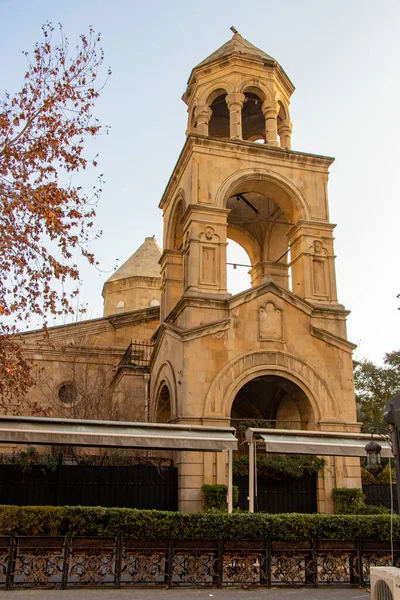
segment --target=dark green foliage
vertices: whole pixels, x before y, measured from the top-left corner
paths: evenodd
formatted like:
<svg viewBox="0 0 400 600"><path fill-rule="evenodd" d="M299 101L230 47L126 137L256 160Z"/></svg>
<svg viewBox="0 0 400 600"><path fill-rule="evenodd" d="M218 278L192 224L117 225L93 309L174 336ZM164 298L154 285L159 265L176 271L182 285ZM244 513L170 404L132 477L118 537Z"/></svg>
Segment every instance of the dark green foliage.
<svg viewBox="0 0 400 600"><path fill-rule="evenodd" d="M383 415L386 409L386 402L397 393L400 391L400 351L393 351L384 355L384 367L378 366L368 360L363 360L355 364L354 375L354 380L359 418L363 423L363 431L368 432L372 430L377 431L388 428L383 419Z"/></svg>
<svg viewBox="0 0 400 600"><path fill-rule="evenodd" d="M278 454L273 454L261 455L257 455L257 472L258 476L264 479L274 479L276 480L289 478L296 479L300 478L307 474L316 473L323 468L325 464L325 459L315 456L288 454L284 455ZM239 475L247 475L249 471L249 460L247 455L234 459L233 464L233 473Z"/></svg>
<svg viewBox="0 0 400 600"><path fill-rule="evenodd" d="M378 507L365 504L365 495L360 488L335 488L333 491L333 496L335 507L335 513L339 514L356 515L388 514L390 510L382 506Z"/></svg>
<svg viewBox="0 0 400 600"><path fill-rule="evenodd" d="M392 467L390 473L389 465L386 465L382 471L377 477L377 483L382 484L391 484L389 483L395 484L397 480L396 475L395 469Z"/></svg>
<svg viewBox="0 0 400 600"><path fill-rule="evenodd" d="M355 514L364 506L365 502L365 495L360 488L335 488L333 491L333 496L335 507L335 513L340 514Z"/></svg>
<svg viewBox="0 0 400 600"><path fill-rule="evenodd" d="M221 511L227 511L227 499L228 487L223 484L204 484L201 488L203 503L203 508L206 510L211 510L215 509ZM239 497L239 489L237 486L233 486L233 507L237 504Z"/></svg>
<svg viewBox="0 0 400 600"><path fill-rule="evenodd" d="M377 480L365 467L361 467L361 475L362 483L368 485L376 484Z"/></svg>
<svg viewBox="0 0 400 600"><path fill-rule="evenodd" d="M13 457L13 464L24 472L24 473L30 470L33 465L40 465L42 472L55 472L58 467L59 458L58 455L53 453L39 454L37 450L34 446L28 446L26 450L22 450Z"/></svg>
<svg viewBox="0 0 400 600"><path fill-rule="evenodd" d="M137 539L201 539L264 539L270 536L276 539L292 541L308 539L315 537L323 539L341 539L346 540L359 538L382 540L390 540L390 515L360 515L286 514L274 515L259 513L254 514L242 513L230 514L217 512L184 514L180 513L117 508L85 507L30 507L0 506L0 535L8 535L13 532L23 535L62 535L66 534L92 536L115 536L120 534ZM394 539L400 539L400 518L394 515L393 524Z"/></svg>

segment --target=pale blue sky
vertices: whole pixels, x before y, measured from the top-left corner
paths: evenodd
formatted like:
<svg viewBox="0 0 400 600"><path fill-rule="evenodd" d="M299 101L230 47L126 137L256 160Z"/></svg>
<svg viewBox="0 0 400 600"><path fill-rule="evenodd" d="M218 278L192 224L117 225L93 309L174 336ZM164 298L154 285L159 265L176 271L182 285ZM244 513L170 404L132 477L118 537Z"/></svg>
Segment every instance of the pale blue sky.
<svg viewBox="0 0 400 600"><path fill-rule="evenodd" d="M1 88L14 92L20 85L25 67L22 49L30 50L41 37L41 25L46 21L61 22L71 42L90 25L102 33L102 45L113 74L99 103L97 113L111 128L110 135L99 138L94 144L107 182L98 210L97 228L103 230L103 237L92 246L103 270L111 270L118 256L120 265L140 245L146 236L155 234L161 244L162 225L158 202L183 144L186 124L186 107L180 99L192 68L231 37L230 26L234 25L244 37L279 61L297 88L292 98L293 149L337 157L331 171L329 192L331 220L339 225L335 232L339 300L352 312L347 323L350 341L362 343L356 355L379 361L385 351L400 348L399 277L399 231L400 207L397 180L399 171L400 3L396 0L289 0L283 3L269 0L246 2L242 0L204 0L200 3L177 0L116 1L0 0L0 24ZM83 265L82 301L89 303L89 317L102 316L101 288L107 276ZM84 182L89 190L94 181L89 179Z"/></svg>

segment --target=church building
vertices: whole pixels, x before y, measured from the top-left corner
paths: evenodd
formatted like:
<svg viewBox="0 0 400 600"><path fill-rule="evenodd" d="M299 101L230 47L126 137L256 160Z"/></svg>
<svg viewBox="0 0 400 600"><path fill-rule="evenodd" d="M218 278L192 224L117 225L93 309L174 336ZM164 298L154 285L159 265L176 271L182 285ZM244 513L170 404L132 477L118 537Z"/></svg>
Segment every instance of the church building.
<svg viewBox="0 0 400 600"><path fill-rule="evenodd" d="M104 283L104 317L50 329L48 340L40 331L24 335L27 353L44 367L31 397L53 415L71 416L227 426L243 421L263 421L272 427L347 432L359 432L354 395L352 353L354 346L346 339L346 309L337 299L333 229L329 219L327 188L331 158L292 150L291 138L290 99L295 87L277 61L236 33L229 41L192 69L183 98L188 110L186 141L160 201L164 230L162 252L153 238L146 238L142 246ZM179 508L184 511L201 511L201 484L227 482L227 458L225 454L180 452L177 461L179 468ZM317 482L318 511L332 512L332 488L361 486L358 458L330 457ZM249 256L251 288L232 296L227 289L227 241L237 242ZM79 380L97 382L99 391L92 399ZM99 394L104 394L104 412L93 416L93 406L100 407Z"/></svg>

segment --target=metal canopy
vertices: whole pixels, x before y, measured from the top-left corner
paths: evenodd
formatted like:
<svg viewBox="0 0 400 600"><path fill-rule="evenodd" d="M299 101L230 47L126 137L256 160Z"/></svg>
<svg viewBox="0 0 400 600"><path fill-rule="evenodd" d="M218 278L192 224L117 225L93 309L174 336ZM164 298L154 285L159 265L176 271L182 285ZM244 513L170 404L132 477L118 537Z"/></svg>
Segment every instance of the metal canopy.
<svg viewBox="0 0 400 600"><path fill-rule="evenodd" d="M0 443L51 445L63 445L149 449L200 451L209 451L236 450L238 442L235 436L235 429L230 427L192 426L147 423L66 419L31 417L0 416Z"/></svg>
<svg viewBox="0 0 400 600"><path fill-rule="evenodd" d="M246 439L249 445L249 511L254 512L256 490L257 472L256 452L261 448L269 453L286 453L328 456L338 456L361 457L366 456L365 446L371 439L371 435L359 433L340 433L336 432L277 429L248 428L245 433ZM392 451L387 441L380 436L375 436L382 448L381 456L392 457Z"/></svg>
<svg viewBox="0 0 400 600"><path fill-rule="evenodd" d="M248 428L246 431L246 439L250 444L252 440L258 442L257 447L261 446L269 453L286 453L331 456L366 457L365 446L371 438L370 434L354 433L346 433L315 431ZM382 448L382 457L392 457L392 452L388 442L379 436L375 436Z"/></svg>

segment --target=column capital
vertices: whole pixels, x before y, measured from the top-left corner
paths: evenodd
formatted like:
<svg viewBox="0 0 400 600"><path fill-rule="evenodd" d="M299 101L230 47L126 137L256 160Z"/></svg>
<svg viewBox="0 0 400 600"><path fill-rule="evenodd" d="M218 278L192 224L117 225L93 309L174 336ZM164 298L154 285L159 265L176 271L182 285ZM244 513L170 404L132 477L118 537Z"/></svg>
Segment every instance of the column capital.
<svg viewBox="0 0 400 600"><path fill-rule="evenodd" d="M264 101L261 107L263 114L266 119L271 118L277 118L278 112L278 104L275 102L268 101Z"/></svg>
<svg viewBox="0 0 400 600"><path fill-rule="evenodd" d="M236 104L241 106L239 107L242 108L244 103L245 98L244 94L237 92L235 92L228 95L225 98L228 108Z"/></svg>
<svg viewBox="0 0 400 600"><path fill-rule="evenodd" d="M197 120L200 116L203 117L204 121L208 122L211 117L212 113L212 109L207 105L199 105L195 107L194 115Z"/></svg>
<svg viewBox="0 0 400 600"><path fill-rule="evenodd" d="M287 118L286 120L279 122L278 123L278 132L281 133L281 132L285 135L290 135L292 132L292 124Z"/></svg>

